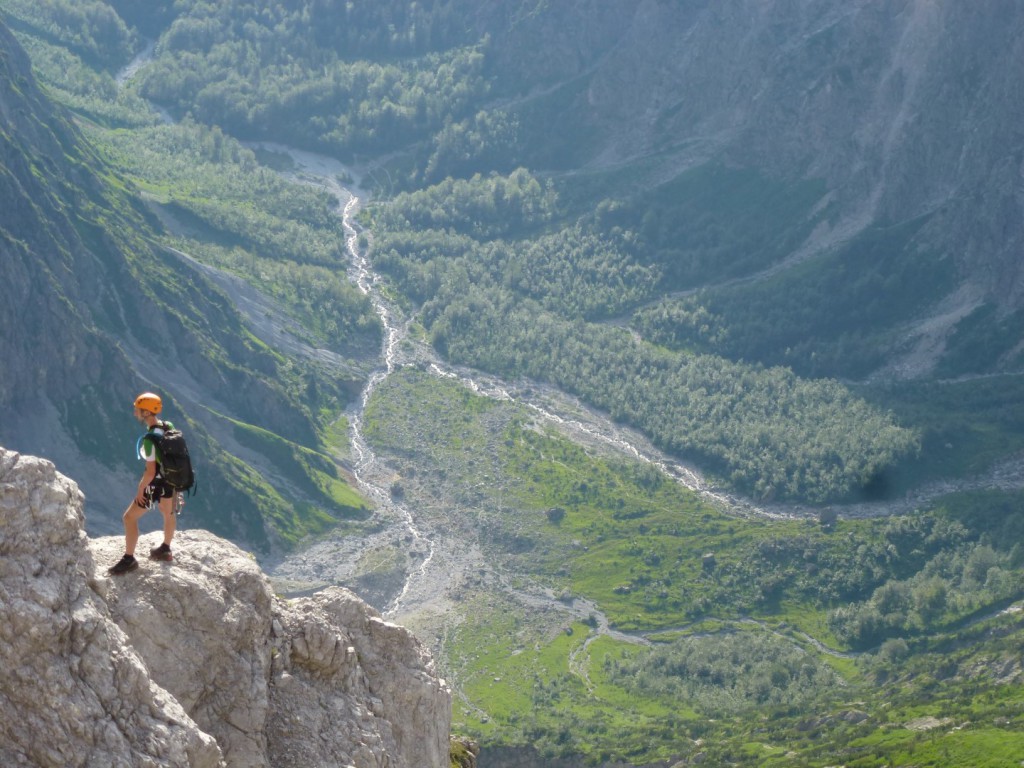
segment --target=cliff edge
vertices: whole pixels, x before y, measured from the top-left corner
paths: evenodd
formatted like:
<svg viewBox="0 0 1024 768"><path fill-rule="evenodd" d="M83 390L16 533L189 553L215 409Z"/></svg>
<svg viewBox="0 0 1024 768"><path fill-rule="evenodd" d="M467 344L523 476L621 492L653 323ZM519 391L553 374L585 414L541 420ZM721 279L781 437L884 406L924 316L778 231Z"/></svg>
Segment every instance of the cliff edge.
<svg viewBox="0 0 1024 768"><path fill-rule="evenodd" d="M175 561L166 564L144 560L138 572L114 578L105 569L123 554L120 536L89 540L83 529L83 497L76 484L56 471L51 462L0 449L0 606L6 619L0 627L0 764L7 766L240 766L340 766L360 768L448 767L451 701L448 686L436 676L430 655L408 630L387 622L351 592L334 587L307 598L280 600L253 558L229 542L203 531L181 531L175 539ZM140 552L156 543L151 533L140 542Z"/></svg>

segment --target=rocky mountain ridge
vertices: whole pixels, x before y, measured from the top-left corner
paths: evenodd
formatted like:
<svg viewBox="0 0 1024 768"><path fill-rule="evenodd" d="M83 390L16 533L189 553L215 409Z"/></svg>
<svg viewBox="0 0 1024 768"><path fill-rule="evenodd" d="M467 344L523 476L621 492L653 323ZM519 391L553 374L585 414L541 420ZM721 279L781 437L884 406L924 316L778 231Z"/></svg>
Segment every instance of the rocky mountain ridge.
<svg viewBox="0 0 1024 768"><path fill-rule="evenodd" d="M497 44L509 63L528 38L550 52L520 70L527 85L579 79L586 85L561 106L562 119L597 133L589 166L627 162L647 156L660 156L662 175L714 157L736 167L755 168L771 177L824 179L836 212L829 228L839 237L872 223L893 223L937 213L934 228L955 235L975 279L1003 301L1019 304L1024 286L1016 254L1020 246L1019 212L1021 99L1018 74L1024 55L1024 10L1011 2L969 6L951 0L902 0L881 4L869 0L777 3L741 0L727 2L647 0L609 3L596 1L580 4L558 20L590 44L571 48L536 43L560 39L560 32L540 29L556 11L541 11L512 25Z"/></svg>
<svg viewBox="0 0 1024 768"><path fill-rule="evenodd" d="M255 560L237 547L202 530L182 531L175 540L176 559L170 563L144 562L137 572L115 579L104 571L122 553L123 539L112 537L90 540L83 531L82 492L49 462L0 448L0 602L6 619L0 631L0 650L5 661L0 674L0 763L6 766L279 766L354 766L358 768L447 767L451 704L449 686L436 675L430 655L409 631L387 622L349 591L333 587L311 597L286 600L276 597ZM151 544L144 535L140 551Z"/></svg>
<svg viewBox="0 0 1024 768"><path fill-rule="evenodd" d="M778 260L746 279L774 281L780 302L798 290L806 262L834 257L850 272L847 286L868 274L878 281L876 296L908 309L866 345L882 351L882 359L858 366L823 366L759 353L793 343L769 336L745 347L725 347L725 355L795 366L803 373L880 380L1019 371L1021 356L1020 319L1024 301L1021 126L1020 70L1024 63L1024 10L1013 2L967 5L951 0L898 0L881 4L866 0L801 0L797 2L632 0L620 4L594 0L567 8L540 7L510 22L493 36L497 70L542 117L537 127L538 163L594 175L631 169L621 196L663 185L671 198L673 182L702 167L726 168L769 183L820 184L821 197L790 222L783 216L759 229L756 241L767 249L774 230L794 226L801 231ZM884 255L866 267L856 259L860 242L883 241ZM896 288L907 266L930 261L927 274L901 293ZM995 351L965 363L972 333L976 349L991 343ZM821 332L817 316L793 334L805 339ZM694 193L713 196L719 192L729 201L744 191L725 188ZM712 282L703 287L728 297L734 286ZM844 327L864 326L852 313ZM479 21L482 30L495 22L489 15ZM579 44L564 42L567 28ZM823 346L840 344L836 333ZM716 312L714 297L703 305Z"/></svg>

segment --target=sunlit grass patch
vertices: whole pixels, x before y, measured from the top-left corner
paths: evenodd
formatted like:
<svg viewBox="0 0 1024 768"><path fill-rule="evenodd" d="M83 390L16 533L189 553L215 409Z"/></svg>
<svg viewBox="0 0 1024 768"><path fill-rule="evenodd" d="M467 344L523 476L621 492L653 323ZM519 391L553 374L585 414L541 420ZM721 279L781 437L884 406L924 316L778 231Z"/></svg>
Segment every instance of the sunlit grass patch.
<svg viewBox="0 0 1024 768"><path fill-rule="evenodd" d="M571 741L572 752L584 754L618 754L617 749L637 755L659 756L665 745L648 737L695 715L685 705L671 706L633 696L607 677L605 659L621 657L626 644L603 637L594 638L587 624L533 623L523 611L507 605L466 618L454 635L449 657L457 666L456 675L463 698L453 701L454 728L486 739L500 733L503 743L531 744L546 754L556 754Z"/></svg>

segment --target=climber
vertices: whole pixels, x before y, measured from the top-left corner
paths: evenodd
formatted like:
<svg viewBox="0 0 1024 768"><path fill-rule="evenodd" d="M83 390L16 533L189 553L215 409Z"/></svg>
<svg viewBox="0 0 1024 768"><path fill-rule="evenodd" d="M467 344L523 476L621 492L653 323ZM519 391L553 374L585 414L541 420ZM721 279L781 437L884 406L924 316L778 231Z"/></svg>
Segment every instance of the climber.
<svg viewBox="0 0 1024 768"><path fill-rule="evenodd" d="M133 554L139 537L138 521L155 502L163 515L163 544L150 550L150 557L155 560L172 561L171 544L176 528L175 508L178 494L164 479L161 473L161 456L156 444L165 432L173 429L173 424L157 419L162 407L161 397L146 391L134 400L134 417L147 427L147 432L139 441L138 456L146 461L146 468L139 482L135 497L123 515L125 534L125 555L107 571L112 575L121 575L138 569L138 562Z"/></svg>

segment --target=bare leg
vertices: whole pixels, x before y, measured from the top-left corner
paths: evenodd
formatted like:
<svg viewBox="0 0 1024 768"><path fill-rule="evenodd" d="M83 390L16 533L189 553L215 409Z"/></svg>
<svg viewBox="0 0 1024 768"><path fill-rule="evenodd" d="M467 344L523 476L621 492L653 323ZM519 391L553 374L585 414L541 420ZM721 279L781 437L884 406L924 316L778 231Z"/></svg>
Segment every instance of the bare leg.
<svg viewBox="0 0 1024 768"><path fill-rule="evenodd" d="M161 499L158 506L163 516L163 543L169 547L176 530L176 523L175 504L177 493L173 493L171 497Z"/></svg>
<svg viewBox="0 0 1024 768"><path fill-rule="evenodd" d="M125 532L125 553L133 556L139 536L138 520L145 514L148 508L140 507L133 500L123 515L123 520Z"/></svg>

